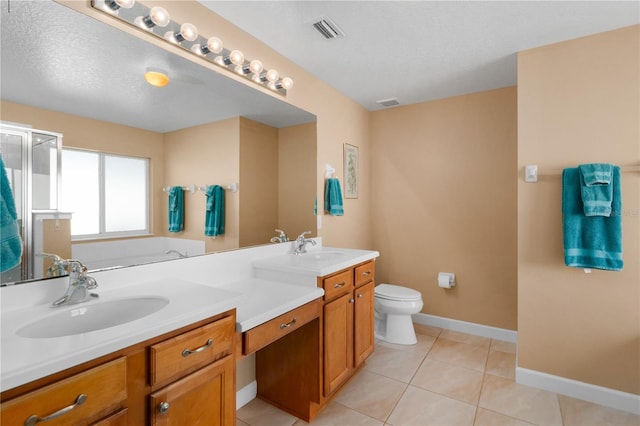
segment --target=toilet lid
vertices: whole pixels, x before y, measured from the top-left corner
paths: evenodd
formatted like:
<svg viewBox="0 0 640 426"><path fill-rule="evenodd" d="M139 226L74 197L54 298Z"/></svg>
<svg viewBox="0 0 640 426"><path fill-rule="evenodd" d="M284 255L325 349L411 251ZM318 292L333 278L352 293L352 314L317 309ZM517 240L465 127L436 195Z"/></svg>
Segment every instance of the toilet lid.
<svg viewBox="0 0 640 426"><path fill-rule="evenodd" d="M409 288L395 285L385 284L381 284L376 286L374 292L376 297L389 300L420 300L422 296L420 292Z"/></svg>

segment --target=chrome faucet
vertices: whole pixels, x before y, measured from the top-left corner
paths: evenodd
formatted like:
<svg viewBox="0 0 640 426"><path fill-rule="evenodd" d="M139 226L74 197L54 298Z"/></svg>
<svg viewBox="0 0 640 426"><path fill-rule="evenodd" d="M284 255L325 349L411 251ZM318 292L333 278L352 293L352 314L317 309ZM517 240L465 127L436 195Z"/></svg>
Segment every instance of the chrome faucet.
<svg viewBox="0 0 640 426"><path fill-rule="evenodd" d="M277 229L275 229L275 232L277 232L280 234L276 237L271 238L270 242L275 243L281 243L288 242L289 240L288 236L286 234L283 230Z"/></svg>
<svg viewBox="0 0 640 426"><path fill-rule="evenodd" d="M314 246L316 245L316 241L311 239L307 239L306 240L305 235L310 234L312 233L309 231L305 231L296 238L294 245L294 250L293 254L296 255L306 254L306 243L310 243Z"/></svg>
<svg viewBox="0 0 640 426"><path fill-rule="evenodd" d="M48 258L53 259L52 264L47 268L46 273L46 277L58 277L65 276L69 274L66 268L67 268L68 264L66 260L56 254L41 252L36 254L36 256Z"/></svg>
<svg viewBox="0 0 640 426"><path fill-rule="evenodd" d="M90 297L100 297L96 294L88 291L97 288L98 284L94 278L87 275L87 268L78 260L74 259L70 259L65 261L69 269L69 286L65 294L57 300L53 302L52 306L55 307L80 303L90 299Z"/></svg>
<svg viewBox="0 0 640 426"><path fill-rule="evenodd" d="M188 252L184 252L187 254L184 254L180 252L179 251L174 249L170 249L170 250L165 251L165 254L169 254L174 253L178 255L180 259L181 258L184 258L189 257L187 256Z"/></svg>

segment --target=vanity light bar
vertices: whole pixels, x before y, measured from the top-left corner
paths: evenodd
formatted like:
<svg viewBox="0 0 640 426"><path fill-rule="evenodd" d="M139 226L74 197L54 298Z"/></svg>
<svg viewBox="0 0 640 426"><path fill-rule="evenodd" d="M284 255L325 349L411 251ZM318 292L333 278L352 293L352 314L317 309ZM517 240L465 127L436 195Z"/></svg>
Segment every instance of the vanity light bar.
<svg viewBox="0 0 640 426"><path fill-rule="evenodd" d="M293 85L293 80L288 77L281 77L276 69L264 69L261 60L248 60L240 50L230 50L224 47L222 41L216 37L207 38L199 34L196 27L192 24L188 23L181 24L171 20L167 10L158 6L149 8L132 0L92 0L91 4L93 8L112 17L150 33L195 55L230 71L254 83L286 96L287 92Z"/></svg>

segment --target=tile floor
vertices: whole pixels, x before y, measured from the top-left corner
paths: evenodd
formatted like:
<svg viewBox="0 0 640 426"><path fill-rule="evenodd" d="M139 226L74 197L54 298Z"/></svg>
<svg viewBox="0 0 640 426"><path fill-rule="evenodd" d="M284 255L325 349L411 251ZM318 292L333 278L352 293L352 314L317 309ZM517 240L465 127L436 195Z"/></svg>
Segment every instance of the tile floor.
<svg viewBox="0 0 640 426"><path fill-rule="evenodd" d="M416 325L418 344L411 346L393 345L378 341L374 354L367 360L365 365L339 392L311 424L316 425L434 425L443 426L466 425L510 425L517 426L540 425L590 426L621 425L640 426L639 416L515 383L515 344L421 325ZM308 424L256 398L236 412L238 426L300 426Z"/></svg>

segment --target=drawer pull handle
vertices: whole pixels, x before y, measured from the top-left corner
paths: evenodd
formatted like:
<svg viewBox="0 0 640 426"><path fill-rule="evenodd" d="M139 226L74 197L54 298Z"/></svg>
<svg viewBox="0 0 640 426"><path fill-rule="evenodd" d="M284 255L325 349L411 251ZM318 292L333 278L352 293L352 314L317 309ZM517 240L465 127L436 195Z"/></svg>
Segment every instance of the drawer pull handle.
<svg viewBox="0 0 640 426"><path fill-rule="evenodd" d="M285 329L290 327L296 323L296 318L294 317L291 322L287 323L284 323L280 325L280 329Z"/></svg>
<svg viewBox="0 0 640 426"><path fill-rule="evenodd" d="M336 289L344 287L346 284L346 283L344 280L343 282L335 284L334 287Z"/></svg>
<svg viewBox="0 0 640 426"><path fill-rule="evenodd" d="M36 415L33 415L27 418L24 423L24 426L33 426L38 423L47 421L52 420L61 416L71 411L77 407L83 404L87 399L87 395L83 394L78 395L78 396L73 404L59 410L43 418Z"/></svg>
<svg viewBox="0 0 640 426"><path fill-rule="evenodd" d="M367 276L371 274L371 271L369 270L362 272L362 276Z"/></svg>
<svg viewBox="0 0 640 426"><path fill-rule="evenodd" d="M213 339L208 339L205 345L193 350L185 349L183 351L181 356L186 357L192 354L198 353L203 351L210 347L213 343Z"/></svg>
<svg viewBox="0 0 640 426"><path fill-rule="evenodd" d="M167 413L170 407L170 404L167 402L163 402L159 404L158 408L160 413L163 414Z"/></svg>

